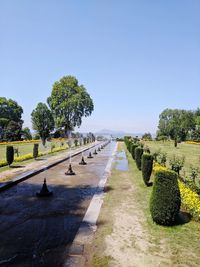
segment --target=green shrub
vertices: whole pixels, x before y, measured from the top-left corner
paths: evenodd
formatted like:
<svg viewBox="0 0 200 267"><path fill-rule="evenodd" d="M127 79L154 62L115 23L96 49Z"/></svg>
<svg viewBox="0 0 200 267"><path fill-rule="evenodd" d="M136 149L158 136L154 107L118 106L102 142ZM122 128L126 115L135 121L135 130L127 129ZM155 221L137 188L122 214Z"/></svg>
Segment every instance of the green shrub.
<svg viewBox="0 0 200 267"><path fill-rule="evenodd" d="M166 167L167 155L167 153L165 152L159 152L159 153L157 157L157 161L161 166Z"/></svg>
<svg viewBox="0 0 200 267"><path fill-rule="evenodd" d="M150 148L146 145L145 144L144 148L143 148L145 153L149 153L150 155L151 151L150 153Z"/></svg>
<svg viewBox="0 0 200 267"><path fill-rule="evenodd" d="M38 150L39 144L35 143L33 149L33 157L35 160L38 156Z"/></svg>
<svg viewBox="0 0 200 267"><path fill-rule="evenodd" d="M13 146L7 146L6 149L6 159L9 166L11 165L14 159L14 150Z"/></svg>
<svg viewBox="0 0 200 267"><path fill-rule="evenodd" d="M74 143L75 147L79 146L78 145L78 140L76 139L75 138Z"/></svg>
<svg viewBox="0 0 200 267"><path fill-rule="evenodd" d="M18 155L16 156L19 157L19 149L18 148L14 148L14 154Z"/></svg>
<svg viewBox="0 0 200 267"><path fill-rule="evenodd" d="M152 171L153 165L153 156L148 153L144 153L142 156L141 166L143 179L145 184L148 185L149 185L149 182Z"/></svg>
<svg viewBox="0 0 200 267"><path fill-rule="evenodd" d="M176 172L177 172L178 176L180 172L183 166L184 166L185 158L184 156L181 157L174 155L173 156L169 161L169 165L170 164L172 170Z"/></svg>
<svg viewBox="0 0 200 267"><path fill-rule="evenodd" d="M153 221L161 225L172 225L174 222L176 217L179 212L181 203L180 192L177 179L178 178L177 174L173 171L167 170L160 170L155 173L155 179L150 201L150 210Z"/></svg>
<svg viewBox="0 0 200 267"><path fill-rule="evenodd" d="M132 147L131 148L131 154L133 159L135 159L135 150L138 146L138 144L133 143Z"/></svg>
<svg viewBox="0 0 200 267"><path fill-rule="evenodd" d="M143 152L143 148L139 147L136 147L135 150L135 158L136 164L138 169L141 170L141 159Z"/></svg>

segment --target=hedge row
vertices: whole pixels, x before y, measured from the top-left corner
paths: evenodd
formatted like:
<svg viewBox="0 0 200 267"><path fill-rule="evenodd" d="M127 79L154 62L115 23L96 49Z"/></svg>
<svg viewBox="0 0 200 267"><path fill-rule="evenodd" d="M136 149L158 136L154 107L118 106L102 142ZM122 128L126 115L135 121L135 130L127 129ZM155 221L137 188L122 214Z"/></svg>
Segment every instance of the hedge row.
<svg viewBox="0 0 200 267"><path fill-rule="evenodd" d="M150 211L153 221L161 225L172 225L174 222L178 214L180 209L181 201L180 192L178 184L178 175L173 171L168 170L165 168L155 170L155 177L154 181L153 188L150 200ZM143 154L144 150L141 146L139 142L135 142L131 137L126 137L124 138L127 148L135 160L137 168L142 171L142 175L145 185L150 185L149 180L150 182L150 177L152 172L153 164L153 157L150 153L149 149Z"/></svg>

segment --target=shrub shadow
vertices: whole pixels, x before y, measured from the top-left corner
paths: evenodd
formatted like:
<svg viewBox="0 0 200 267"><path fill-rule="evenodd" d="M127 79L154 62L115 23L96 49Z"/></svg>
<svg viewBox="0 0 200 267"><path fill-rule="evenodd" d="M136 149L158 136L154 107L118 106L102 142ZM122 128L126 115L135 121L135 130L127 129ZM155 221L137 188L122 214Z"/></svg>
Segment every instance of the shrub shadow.
<svg viewBox="0 0 200 267"><path fill-rule="evenodd" d="M149 182L145 185L148 187L149 187L153 186L153 182Z"/></svg>
<svg viewBox="0 0 200 267"><path fill-rule="evenodd" d="M174 222L171 226L176 226L185 224L190 222L192 218L192 215L186 212L180 211L176 218Z"/></svg>
<svg viewBox="0 0 200 267"><path fill-rule="evenodd" d="M14 165L10 166L10 168L24 168L26 166L18 165Z"/></svg>
<svg viewBox="0 0 200 267"><path fill-rule="evenodd" d="M108 192L113 190L113 187L109 186L105 186L103 190L105 192L103 193L108 193Z"/></svg>

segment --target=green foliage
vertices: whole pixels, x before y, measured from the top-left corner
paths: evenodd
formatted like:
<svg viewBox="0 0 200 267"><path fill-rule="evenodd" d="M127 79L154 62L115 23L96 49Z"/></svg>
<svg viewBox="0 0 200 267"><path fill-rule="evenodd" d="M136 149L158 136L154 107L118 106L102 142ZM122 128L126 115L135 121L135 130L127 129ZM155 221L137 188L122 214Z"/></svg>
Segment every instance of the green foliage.
<svg viewBox="0 0 200 267"><path fill-rule="evenodd" d="M168 136L164 135L158 135L156 138L157 141L163 141L163 142L167 140L168 140Z"/></svg>
<svg viewBox="0 0 200 267"><path fill-rule="evenodd" d="M142 140L149 141L153 140L152 139L152 137L151 133L144 133L142 137Z"/></svg>
<svg viewBox="0 0 200 267"><path fill-rule="evenodd" d="M38 156L38 152L39 144L35 143L33 147L33 157L35 160Z"/></svg>
<svg viewBox="0 0 200 267"><path fill-rule="evenodd" d="M21 132L23 121L21 118L23 111L22 107L18 105L19 104L15 101L11 99L7 99L4 97L0 97L0 140L11 141L20 140L21 138Z"/></svg>
<svg viewBox="0 0 200 267"><path fill-rule="evenodd" d="M152 154L153 156L153 158L155 162L158 162L158 157L160 154L160 149L159 149L155 150L156 151Z"/></svg>
<svg viewBox="0 0 200 267"><path fill-rule="evenodd" d="M162 166L165 167L166 165L167 157L167 153L159 151L159 153L158 153L156 158L158 163Z"/></svg>
<svg viewBox="0 0 200 267"><path fill-rule="evenodd" d="M134 160L135 158L135 150L138 146L138 144L134 143L133 143L131 147L131 154L133 158Z"/></svg>
<svg viewBox="0 0 200 267"><path fill-rule="evenodd" d="M32 135L30 129L27 127L25 127L22 131L22 138L25 140L32 140Z"/></svg>
<svg viewBox="0 0 200 267"><path fill-rule="evenodd" d="M181 201L177 178L178 178L176 173L172 171L166 170L161 170L156 172L155 177L153 188L150 201L150 210L153 221L161 225L171 225L173 224L178 213L179 213Z"/></svg>
<svg viewBox="0 0 200 267"><path fill-rule="evenodd" d="M196 179L197 178L200 171L198 167L195 167L191 166L190 170L191 168L191 172L190 176L193 182L194 184Z"/></svg>
<svg viewBox="0 0 200 267"><path fill-rule="evenodd" d="M136 164L138 169L141 170L141 159L143 152L143 148L139 147L136 147L135 150L135 158Z"/></svg>
<svg viewBox="0 0 200 267"><path fill-rule="evenodd" d="M158 124L159 131L159 135L164 135L168 136L172 139L175 139L180 138L181 141L184 141L189 131L195 129L196 122L195 121L195 112L189 110L169 109L165 109L159 116L159 126Z"/></svg>
<svg viewBox="0 0 200 267"><path fill-rule="evenodd" d="M84 145L88 144L87 143L87 138L85 137L84 136L83 141Z"/></svg>
<svg viewBox="0 0 200 267"><path fill-rule="evenodd" d="M145 184L148 185L149 185L149 182L152 171L153 165L153 156L148 153L144 153L142 156L141 167L143 179Z"/></svg>
<svg viewBox="0 0 200 267"><path fill-rule="evenodd" d="M19 157L19 148L14 148L14 154L18 155L16 156Z"/></svg>
<svg viewBox="0 0 200 267"><path fill-rule="evenodd" d="M149 153L150 155L150 148L146 145L145 144L144 148L143 148L145 153Z"/></svg>
<svg viewBox="0 0 200 267"><path fill-rule="evenodd" d="M184 156L180 157L179 157L175 155L173 155L173 157L169 160L169 164L170 164L172 170L175 171L179 176L180 171L184 165L185 159L185 157Z"/></svg>
<svg viewBox="0 0 200 267"><path fill-rule="evenodd" d="M92 100L90 96L87 92L83 85L78 85L78 81L75 77L71 76L65 76L58 81L54 83L51 95L47 100L48 103L53 113L57 128L64 128L66 136L69 136L70 132L77 126L79 127L82 122L82 117L90 116L94 108Z"/></svg>
<svg viewBox="0 0 200 267"><path fill-rule="evenodd" d="M75 138L74 143L75 147L79 146L78 145L78 140L76 139Z"/></svg>
<svg viewBox="0 0 200 267"><path fill-rule="evenodd" d="M32 120L32 124L33 128L39 135L42 141L42 144L45 145L46 141L47 138L50 137L50 133L54 128L54 122L53 117L51 112L48 108L46 104L42 103L38 103L38 104L35 110L33 110L31 114Z"/></svg>
<svg viewBox="0 0 200 267"><path fill-rule="evenodd" d="M13 163L14 157L14 150L13 146L7 146L6 149L6 159L9 166Z"/></svg>
<svg viewBox="0 0 200 267"><path fill-rule="evenodd" d="M39 140L40 139L40 135L36 133L37 134L33 134L33 140Z"/></svg>
<svg viewBox="0 0 200 267"><path fill-rule="evenodd" d="M18 122L12 121L10 121L4 129L4 132L3 139L9 141L17 141L21 139L22 129L22 121Z"/></svg>

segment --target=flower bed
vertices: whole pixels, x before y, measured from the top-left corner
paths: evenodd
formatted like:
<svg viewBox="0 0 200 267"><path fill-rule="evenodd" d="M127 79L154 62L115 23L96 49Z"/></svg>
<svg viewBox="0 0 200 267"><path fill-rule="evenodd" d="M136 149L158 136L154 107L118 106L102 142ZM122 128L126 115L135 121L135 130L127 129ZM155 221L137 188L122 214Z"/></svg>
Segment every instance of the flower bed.
<svg viewBox="0 0 200 267"><path fill-rule="evenodd" d="M197 193L193 191L186 185L181 181L179 180L178 182L180 190L181 198L181 202L185 210L188 212L198 220L200 220L200 199ZM157 163L154 163L153 171L154 173L157 171L162 170L166 170L167 168L162 166Z"/></svg>
<svg viewBox="0 0 200 267"><path fill-rule="evenodd" d="M21 162L26 160L33 159L33 154L31 153L30 153L17 157L15 157L14 162ZM53 153L62 151L68 149L65 147L56 147L58 148L53 148L53 149L48 151L48 154L52 154ZM7 166L8 164L6 160L1 160L0 163L0 167ZM44 153L46 152L39 152L38 157L40 157L46 154Z"/></svg>
<svg viewBox="0 0 200 267"><path fill-rule="evenodd" d="M188 141L184 142L187 144L191 144L200 145L200 142Z"/></svg>

